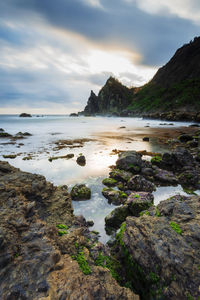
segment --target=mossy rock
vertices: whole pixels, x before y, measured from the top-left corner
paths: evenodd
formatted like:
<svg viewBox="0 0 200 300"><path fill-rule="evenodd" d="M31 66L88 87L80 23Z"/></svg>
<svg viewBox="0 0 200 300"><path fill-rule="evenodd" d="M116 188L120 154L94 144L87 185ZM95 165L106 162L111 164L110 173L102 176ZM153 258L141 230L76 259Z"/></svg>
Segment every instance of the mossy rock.
<svg viewBox="0 0 200 300"><path fill-rule="evenodd" d="M117 185L117 180L116 180L112 178L105 178L102 182L103 184L109 187L112 187Z"/></svg>
<svg viewBox="0 0 200 300"><path fill-rule="evenodd" d="M12 135L8 133L4 132L0 132L0 138L5 138L13 136Z"/></svg>
<svg viewBox="0 0 200 300"><path fill-rule="evenodd" d="M87 200L91 198L91 192L90 188L88 188L85 184L77 185L79 184L75 185L72 189L70 195L71 193L72 200L78 200L76 201L83 200Z"/></svg>
<svg viewBox="0 0 200 300"><path fill-rule="evenodd" d="M119 205L124 203L127 199L128 195L125 193L121 191L112 189L113 188L104 188L102 191L103 196L107 199L108 199L109 203L111 203L115 205Z"/></svg>

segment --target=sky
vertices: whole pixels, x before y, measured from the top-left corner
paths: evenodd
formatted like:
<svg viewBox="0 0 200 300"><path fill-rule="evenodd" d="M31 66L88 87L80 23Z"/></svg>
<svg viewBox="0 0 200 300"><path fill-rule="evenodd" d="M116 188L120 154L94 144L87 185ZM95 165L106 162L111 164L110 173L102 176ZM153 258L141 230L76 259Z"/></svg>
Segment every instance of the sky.
<svg viewBox="0 0 200 300"><path fill-rule="evenodd" d="M141 86L150 80L159 68L165 64L170 59L177 49L200 34L200 0L194 0L55 0L0 0L0 114L11 114L25 112L35 114L66 114L83 110L92 89L96 94L110 76L114 76L127 86Z"/></svg>

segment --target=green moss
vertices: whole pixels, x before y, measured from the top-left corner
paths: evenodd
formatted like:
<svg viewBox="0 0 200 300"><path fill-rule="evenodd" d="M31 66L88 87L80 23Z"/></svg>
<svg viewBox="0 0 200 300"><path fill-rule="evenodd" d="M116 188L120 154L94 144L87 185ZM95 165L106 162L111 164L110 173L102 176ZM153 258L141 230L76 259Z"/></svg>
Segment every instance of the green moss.
<svg viewBox="0 0 200 300"><path fill-rule="evenodd" d="M86 260L84 256L84 253L81 251L80 251L77 256L76 259L78 263L80 268L85 275L87 275L91 274L91 269Z"/></svg>
<svg viewBox="0 0 200 300"><path fill-rule="evenodd" d="M105 178L102 182L103 184L109 187L116 186L117 182L118 181L112 178Z"/></svg>
<svg viewBox="0 0 200 300"><path fill-rule="evenodd" d="M162 159L162 157L158 155L154 156L151 158L151 163L154 164L160 163Z"/></svg>
<svg viewBox="0 0 200 300"><path fill-rule="evenodd" d="M182 232L182 231L178 224L174 222L170 222L170 225L173 230L179 234L183 233Z"/></svg>
<svg viewBox="0 0 200 300"><path fill-rule="evenodd" d="M118 282L120 279L120 277L118 273L117 274L117 270L120 266L119 262L118 262L112 258L111 257L102 255L102 254L103 253L99 252L98 256L95 262L96 265L99 266L109 269L113 278L115 278Z"/></svg>
<svg viewBox="0 0 200 300"><path fill-rule="evenodd" d="M121 264L121 268L124 272L123 274L123 278L120 282L121 285L128 287L135 292L140 295L141 299L160 299L162 293L163 287L160 278L157 274L152 271L148 274L145 273L139 264L132 260L132 258L126 246L123 241L123 234L126 229L126 225L127 224L123 223L118 234L116 236L117 243L119 243L121 247L120 252L121 250L122 254L120 258Z"/></svg>
<svg viewBox="0 0 200 300"><path fill-rule="evenodd" d="M57 228L62 229L67 229L69 228L65 225L63 224L60 224L56 225Z"/></svg>
<svg viewBox="0 0 200 300"><path fill-rule="evenodd" d="M156 216L159 217L161 216L159 211L157 207L156 208Z"/></svg>
<svg viewBox="0 0 200 300"><path fill-rule="evenodd" d="M91 231L91 232L97 235L99 235L99 232L95 230Z"/></svg>
<svg viewBox="0 0 200 300"><path fill-rule="evenodd" d="M76 240L74 244L74 245L77 250L79 247L78 243L77 242Z"/></svg>
<svg viewBox="0 0 200 300"><path fill-rule="evenodd" d="M183 188L184 192L188 194L197 195L194 191L186 188Z"/></svg>
<svg viewBox="0 0 200 300"><path fill-rule="evenodd" d="M58 230L58 235L60 236L62 236L68 233L67 232L66 230Z"/></svg>
<svg viewBox="0 0 200 300"><path fill-rule="evenodd" d="M119 233L116 234L116 238L118 242L119 241L120 244L123 248L124 244L123 239L123 234L126 228L126 223L125 222L121 224L123 225L121 225Z"/></svg>
<svg viewBox="0 0 200 300"><path fill-rule="evenodd" d="M156 282L160 281L160 277L153 272L150 272L149 276L152 283L158 283Z"/></svg>
<svg viewBox="0 0 200 300"><path fill-rule="evenodd" d="M127 194L121 191L120 192L120 198L127 198L129 196Z"/></svg>
<svg viewBox="0 0 200 300"><path fill-rule="evenodd" d="M189 292L186 294L187 300L194 300L194 299Z"/></svg>
<svg viewBox="0 0 200 300"><path fill-rule="evenodd" d="M134 194L134 197L140 199L140 195L136 194L135 196Z"/></svg>
<svg viewBox="0 0 200 300"><path fill-rule="evenodd" d="M141 212L140 211L139 216L148 215L149 217L150 213L146 210Z"/></svg>

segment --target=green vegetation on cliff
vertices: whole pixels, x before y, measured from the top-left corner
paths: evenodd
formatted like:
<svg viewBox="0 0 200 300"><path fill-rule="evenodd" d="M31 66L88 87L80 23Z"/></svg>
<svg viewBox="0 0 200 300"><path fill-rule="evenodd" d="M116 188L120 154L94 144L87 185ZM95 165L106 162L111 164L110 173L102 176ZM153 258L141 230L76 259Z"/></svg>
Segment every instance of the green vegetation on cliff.
<svg viewBox="0 0 200 300"><path fill-rule="evenodd" d="M168 112L173 111L178 112L191 112L197 114L200 109L200 67L199 63L200 59L200 37L196 37L194 40L178 49L174 55L167 64L160 68L150 82L139 88L129 88L125 86L116 79L112 77L109 78L106 83L97 96L92 92L84 111L84 114L114 114L122 116L129 116L129 115L159 112Z"/></svg>
<svg viewBox="0 0 200 300"><path fill-rule="evenodd" d="M200 78L195 79L190 79L179 82L176 82L169 87L163 87L150 82L139 90L133 101L128 108L130 111L147 112L156 111L158 110L163 111L176 109L177 110L183 107L191 107L191 110L200 110Z"/></svg>

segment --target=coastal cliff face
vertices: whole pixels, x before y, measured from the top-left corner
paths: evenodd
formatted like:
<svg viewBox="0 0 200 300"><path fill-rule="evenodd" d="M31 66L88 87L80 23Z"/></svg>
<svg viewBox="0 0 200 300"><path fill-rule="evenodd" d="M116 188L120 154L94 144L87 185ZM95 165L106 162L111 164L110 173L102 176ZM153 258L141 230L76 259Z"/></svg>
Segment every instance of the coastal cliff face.
<svg viewBox="0 0 200 300"><path fill-rule="evenodd" d="M98 114L117 113L123 116L138 114L167 112L164 118L172 119L177 117L168 116L168 113L173 111L181 113L188 112L193 114L188 118L198 121L199 117L195 114L200 110L200 37L196 37L194 40L178 49L174 55L166 65L160 68L151 81L147 84L139 88L132 88L130 89L124 86L118 81L111 77L108 80L97 96L92 92L83 114ZM187 116L183 115L179 118L187 119ZM159 115L155 115L155 117L159 117Z"/></svg>
<svg viewBox="0 0 200 300"><path fill-rule="evenodd" d="M130 107L130 110L140 112L172 111L173 110L177 111L196 112L200 109L200 36L189 43L178 49L175 54L167 64L159 69L151 81L140 89Z"/></svg>
<svg viewBox="0 0 200 300"><path fill-rule="evenodd" d="M134 95L134 89L130 89L125 86L116 79L112 77L110 77L99 93L97 97L92 90L91 94L88 100L87 105L84 110L84 114L106 114L110 113L113 114L118 114L128 107L131 103Z"/></svg>

